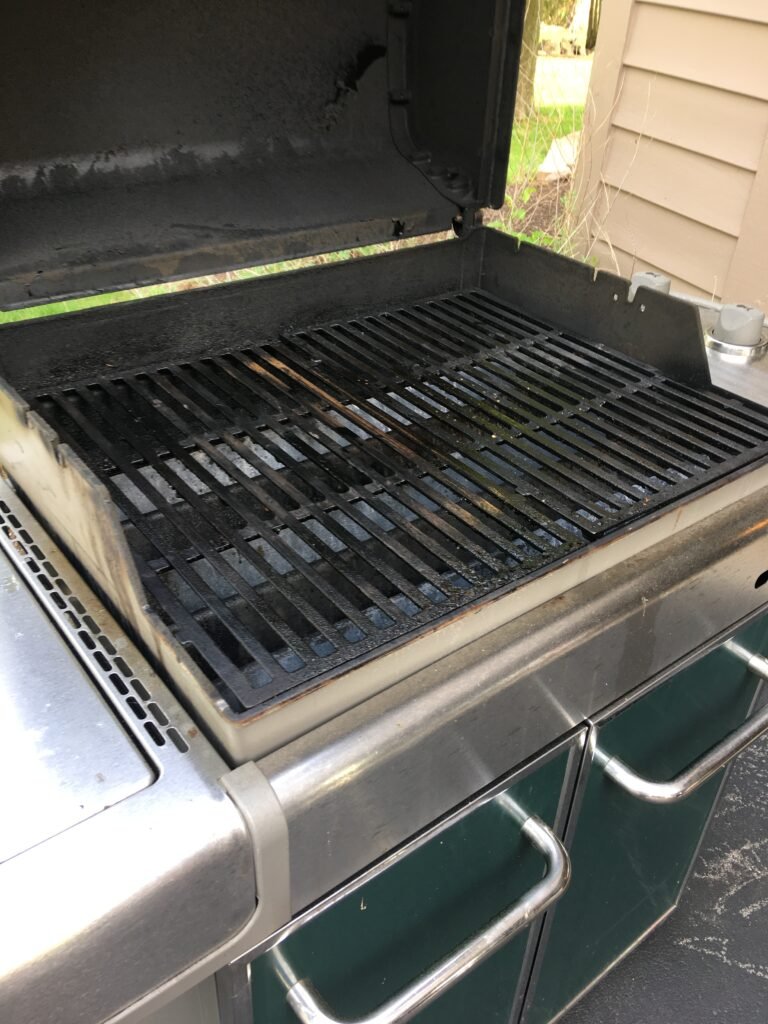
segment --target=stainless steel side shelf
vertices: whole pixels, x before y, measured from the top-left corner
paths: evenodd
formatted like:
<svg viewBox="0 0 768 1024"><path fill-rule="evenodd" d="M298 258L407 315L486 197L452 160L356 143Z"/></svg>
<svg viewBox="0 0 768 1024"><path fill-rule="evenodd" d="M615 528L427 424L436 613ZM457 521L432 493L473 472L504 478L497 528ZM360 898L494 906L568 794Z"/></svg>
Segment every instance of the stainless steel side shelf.
<svg viewBox="0 0 768 1024"><path fill-rule="evenodd" d="M0 549L0 823L0 865L152 785L157 775L153 763L136 747L78 661Z"/></svg>
<svg viewBox="0 0 768 1024"><path fill-rule="evenodd" d="M256 867L266 850L255 848L245 809L269 788L256 770L233 774L144 659L12 491L0 479L0 687L3 758L15 751L16 765L7 768L0 850L0 1021L98 1022L132 1012L137 1001L170 998L195 968L205 977L237 954L239 937L246 946L287 918L287 888L280 892L278 870L271 893L256 904ZM258 813L262 838L281 837L282 812L263 798ZM28 802L12 801L16 786Z"/></svg>

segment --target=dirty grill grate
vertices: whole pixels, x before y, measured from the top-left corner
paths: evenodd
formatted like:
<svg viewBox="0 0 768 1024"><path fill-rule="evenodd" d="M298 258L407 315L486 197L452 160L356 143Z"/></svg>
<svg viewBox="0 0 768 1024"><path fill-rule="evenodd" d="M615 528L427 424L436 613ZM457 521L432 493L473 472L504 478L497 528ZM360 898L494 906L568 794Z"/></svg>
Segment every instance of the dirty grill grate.
<svg viewBox="0 0 768 1024"><path fill-rule="evenodd" d="M41 413L108 483L152 604L236 711L257 707L372 654L444 616L516 583L636 518L768 453L768 413L714 390L694 391L622 356L548 329L485 292L473 291L299 332L251 349L72 386L37 399Z"/></svg>

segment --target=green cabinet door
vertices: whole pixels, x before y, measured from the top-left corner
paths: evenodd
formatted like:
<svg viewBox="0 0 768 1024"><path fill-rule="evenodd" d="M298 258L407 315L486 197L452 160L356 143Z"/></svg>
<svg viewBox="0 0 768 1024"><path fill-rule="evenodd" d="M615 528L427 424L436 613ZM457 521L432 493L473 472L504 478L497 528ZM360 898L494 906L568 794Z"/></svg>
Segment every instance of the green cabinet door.
<svg viewBox="0 0 768 1024"><path fill-rule="evenodd" d="M481 930L542 879L545 861L521 834L519 823L493 798L475 808L310 921L280 944L278 951L265 954L251 965L254 1024L295 1024L296 1019L286 1001L286 989L277 976L276 959L284 958L297 978L310 982L336 1017L345 1020L368 1015ZM420 1024L508 1024L514 1006L530 929L519 934L414 1018ZM520 807L551 825L571 797L563 788L575 773L568 770L578 744L576 740L537 762L529 772L513 777L507 791Z"/></svg>
<svg viewBox="0 0 768 1024"><path fill-rule="evenodd" d="M671 805L650 804L628 794L605 776L593 758L578 789L583 797L569 842L574 876L569 890L549 914L528 997L525 1024L547 1024L571 1004L676 904L717 796L723 771L686 798ZM758 682L742 662L721 647L699 660L597 726L595 738L598 750L623 760L633 771L651 780L664 781L674 777L744 721L755 695ZM765 653L768 646L768 617L754 622L737 635L738 641L755 652Z"/></svg>

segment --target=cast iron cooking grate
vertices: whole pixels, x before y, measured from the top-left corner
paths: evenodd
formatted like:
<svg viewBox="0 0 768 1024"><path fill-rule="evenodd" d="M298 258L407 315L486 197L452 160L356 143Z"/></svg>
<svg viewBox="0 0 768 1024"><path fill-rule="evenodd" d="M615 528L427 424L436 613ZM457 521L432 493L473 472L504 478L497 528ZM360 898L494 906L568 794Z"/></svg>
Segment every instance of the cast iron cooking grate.
<svg viewBox="0 0 768 1024"><path fill-rule="evenodd" d="M669 381L647 366L544 326L483 291L470 291L295 333L246 349L71 386L37 399L38 410L109 485L152 605L236 711L257 708L348 667L489 595L511 587L644 514L768 454L768 412L713 389L695 390Z"/></svg>

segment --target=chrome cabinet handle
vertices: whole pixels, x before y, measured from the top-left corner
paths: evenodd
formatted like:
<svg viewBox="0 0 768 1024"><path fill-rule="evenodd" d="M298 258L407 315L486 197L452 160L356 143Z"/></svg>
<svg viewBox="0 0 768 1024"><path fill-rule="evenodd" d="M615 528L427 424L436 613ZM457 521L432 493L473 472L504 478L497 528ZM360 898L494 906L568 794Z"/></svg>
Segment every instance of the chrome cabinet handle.
<svg viewBox="0 0 768 1024"><path fill-rule="evenodd" d="M668 782L658 782L647 779L639 775L617 757L612 757L598 748L594 755L596 762L601 765L605 774L626 792L643 801L659 804L669 804L684 799L707 781L730 761L768 731L768 706L766 706L706 753L691 766ZM768 659L749 651L734 641L727 641L724 647L747 664L750 670L768 681Z"/></svg>
<svg viewBox="0 0 768 1024"><path fill-rule="evenodd" d="M544 878L532 888L513 906L494 920L488 927L465 943L412 984L367 1016L351 1021L342 1021L329 1011L308 981L297 979L290 965L278 947L271 954L287 991L287 1001L302 1024L404 1024L475 968L548 907L565 891L570 880L570 860L558 837L536 816L526 816L507 794L502 794L496 801L521 823L522 832L535 848L545 856L548 868Z"/></svg>

